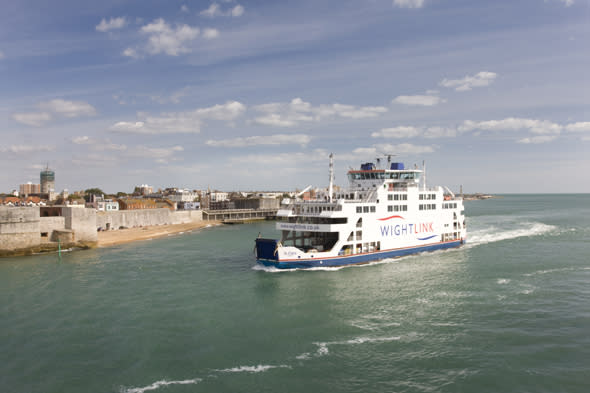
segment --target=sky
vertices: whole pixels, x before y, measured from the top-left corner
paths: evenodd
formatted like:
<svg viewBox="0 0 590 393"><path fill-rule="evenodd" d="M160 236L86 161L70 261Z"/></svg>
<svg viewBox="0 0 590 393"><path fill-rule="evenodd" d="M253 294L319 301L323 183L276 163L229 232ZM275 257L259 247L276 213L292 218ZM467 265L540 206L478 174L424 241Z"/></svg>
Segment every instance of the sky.
<svg viewBox="0 0 590 393"><path fill-rule="evenodd" d="M8 192L27 182L39 183L39 172L48 165L56 174L56 189L73 191L98 187L109 193L130 192L138 185L223 190L287 190L327 186L329 155L334 153L336 185L347 186L346 171L389 154L409 166L426 164L428 184L485 193L590 193L590 0L311 0L285 1L255 0L103 0L99 2L22 0L0 2L0 192Z"/></svg>

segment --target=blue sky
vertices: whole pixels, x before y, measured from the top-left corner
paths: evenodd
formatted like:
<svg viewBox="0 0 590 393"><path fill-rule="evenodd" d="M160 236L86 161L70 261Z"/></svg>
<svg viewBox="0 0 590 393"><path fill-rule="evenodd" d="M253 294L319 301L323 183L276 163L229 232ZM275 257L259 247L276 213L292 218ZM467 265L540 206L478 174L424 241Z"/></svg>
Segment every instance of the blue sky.
<svg viewBox="0 0 590 393"><path fill-rule="evenodd" d="M590 77L590 2L586 0L527 0L513 1L423 0L257 1L243 0L192 1L151 0L84 2L69 0L3 2L0 17L0 191L7 192L28 181L38 182L40 169L47 164L56 171L57 191L99 187L108 192L131 191L138 184L224 190L291 190L309 185L327 186L329 153L335 153L336 183L345 186L347 170L386 152L409 165L427 163L429 185L463 186L465 192L590 192Z"/></svg>

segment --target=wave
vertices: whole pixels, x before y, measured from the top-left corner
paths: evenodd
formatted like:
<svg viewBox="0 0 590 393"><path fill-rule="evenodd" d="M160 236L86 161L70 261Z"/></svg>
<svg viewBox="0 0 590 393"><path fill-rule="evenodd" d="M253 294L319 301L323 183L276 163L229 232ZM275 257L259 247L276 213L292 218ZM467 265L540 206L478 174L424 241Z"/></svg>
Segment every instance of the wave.
<svg viewBox="0 0 590 393"><path fill-rule="evenodd" d="M528 237L542 235L553 231L558 227L537 222L533 222L531 223L523 223L519 225L521 227L510 230L502 230L494 226L484 229L471 232L468 231L468 245L478 245L513 239L524 237Z"/></svg>
<svg viewBox="0 0 590 393"><path fill-rule="evenodd" d="M368 343L382 343L401 340L401 336L372 337L368 336L359 336L348 340L328 342L316 342L312 343L318 348L315 352L307 352L295 357L298 360L308 360L329 355L329 347L337 345L360 345ZM210 372L206 378L218 378L219 374L236 373L262 373L274 369L291 369L294 367L288 364L272 365L266 365L261 364L252 366L246 365L222 369L215 369ZM186 385L197 384L203 381L203 378L192 378L194 379L176 380L160 380L146 386L142 387L121 388L121 393L142 393L166 387L172 385Z"/></svg>
<svg viewBox="0 0 590 393"><path fill-rule="evenodd" d="M539 270L531 273L527 273L523 274L524 276L529 277L538 275L542 275L556 273L575 271L582 270L590 270L590 267L566 267L562 268L548 269L543 270Z"/></svg>
<svg viewBox="0 0 590 393"><path fill-rule="evenodd" d="M122 393L143 393L147 391L156 390L162 387L173 385L184 385L197 384L203 380L199 378L182 380L173 381L161 380L153 383L150 385L143 387L130 388L126 389L122 389Z"/></svg>
<svg viewBox="0 0 590 393"><path fill-rule="evenodd" d="M312 357L320 357L325 356L329 354L329 347L337 345L356 345L368 343L382 343L386 342L397 341L401 339L401 336L376 337L360 336L355 338L343 341L323 342L314 342L313 344L317 346L317 350L314 354L307 352L297 356L296 358L300 360L306 360Z"/></svg>
<svg viewBox="0 0 590 393"><path fill-rule="evenodd" d="M225 373L238 373L242 372L255 373L263 372L267 371L271 369L280 368L291 368L291 366L285 365L280 365L276 366L272 365L258 365L256 366L241 366L232 368L215 370L215 371Z"/></svg>

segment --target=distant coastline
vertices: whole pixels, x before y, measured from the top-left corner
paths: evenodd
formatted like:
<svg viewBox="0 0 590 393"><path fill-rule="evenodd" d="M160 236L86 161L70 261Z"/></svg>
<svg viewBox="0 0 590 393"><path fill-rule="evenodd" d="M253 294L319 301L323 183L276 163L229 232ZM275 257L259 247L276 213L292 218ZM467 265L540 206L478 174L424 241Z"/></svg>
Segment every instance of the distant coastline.
<svg viewBox="0 0 590 393"><path fill-rule="evenodd" d="M476 200L484 200L496 198L503 198L500 196L490 194L476 193L474 194L463 194L463 199L467 201Z"/></svg>

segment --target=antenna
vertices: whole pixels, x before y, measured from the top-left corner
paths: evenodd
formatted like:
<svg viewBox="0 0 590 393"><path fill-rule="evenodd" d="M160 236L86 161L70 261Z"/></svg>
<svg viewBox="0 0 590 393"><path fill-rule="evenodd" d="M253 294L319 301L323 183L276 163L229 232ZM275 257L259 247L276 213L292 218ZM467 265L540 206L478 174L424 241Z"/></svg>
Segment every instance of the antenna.
<svg viewBox="0 0 590 393"><path fill-rule="evenodd" d="M328 191L329 201L331 204L333 197L333 188L334 174L333 153L331 153L329 157L330 158L329 167L329 189Z"/></svg>
<svg viewBox="0 0 590 393"><path fill-rule="evenodd" d="M392 159L392 157L396 156L396 154L383 152L384 151L381 151L377 153L381 154L380 155L387 158L387 167L384 169L389 169ZM377 162L379 163L380 162L380 158L377 158Z"/></svg>
<svg viewBox="0 0 590 393"><path fill-rule="evenodd" d="M426 165L424 159L423 162L423 191L426 191Z"/></svg>

